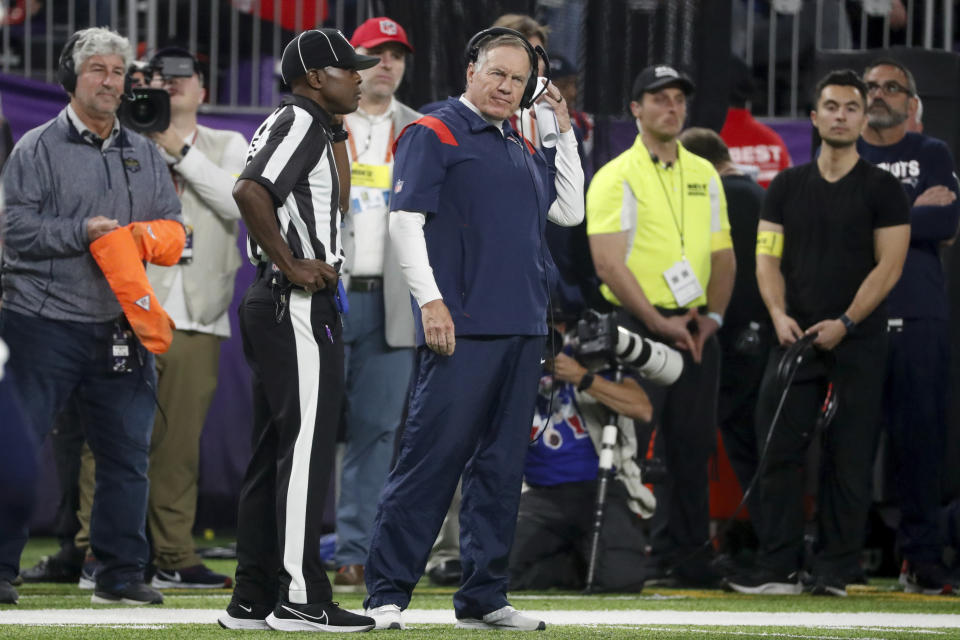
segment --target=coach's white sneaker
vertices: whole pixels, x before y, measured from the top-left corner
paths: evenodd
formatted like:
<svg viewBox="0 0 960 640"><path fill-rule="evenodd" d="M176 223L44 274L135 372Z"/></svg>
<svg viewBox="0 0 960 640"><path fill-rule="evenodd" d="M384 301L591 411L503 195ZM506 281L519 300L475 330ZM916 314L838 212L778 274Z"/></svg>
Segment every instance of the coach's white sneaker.
<svg viewBox="0 0 960 640"><path fill-rule="evenodd" d="M525 616L512 606L508 605L481 617L483 619L467 618L458 619L455 628L460 629L491 630L536 631L545 630L546 626L544 621Z"/></svg>
<svg viewBox="0 0 960 640"><path fill-rule="evenodd" d="M402 618L402 611L400 607L394 604L387 604L374 608L365 610L365 615L374 619L376 624L375 629L384 629L403 630L406 628Z"/></svg>

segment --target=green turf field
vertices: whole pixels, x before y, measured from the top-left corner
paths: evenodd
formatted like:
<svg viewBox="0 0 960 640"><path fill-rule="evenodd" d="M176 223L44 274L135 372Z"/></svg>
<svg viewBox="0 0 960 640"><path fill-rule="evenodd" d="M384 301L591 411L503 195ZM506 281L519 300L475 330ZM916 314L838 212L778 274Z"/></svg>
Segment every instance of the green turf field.
<svg viewBox="0 0 960 640"><path fill-rule="evenodd" d="M883 579L864 587L851 587L847 598L800 596L747 596L714 590L648 589L641 594L607 594L588 596L573 592L511 593L511 602L519 609L542 612L549 629L536 635L543 640L585 638L910 638L960 638L960 598L902 594L894 579ZM70 584L32 584L19 587L21 598L19 606L0 606L0 639L69 638L97 640L111 638L183 638L198 639L234 637L250 638L275 637L278 632L227 632L214 623L216 615L229 602L230 590L165 590L165 604L159 607L118 609L90 604L90 593ZM387 631L373 632L374 636L399 636L410 639L483 638L502 637L503 632L456 631L451 623L439 624L419 621L452 619L451 588L436 588L425 582L417 589L408 614L418 621L409 623L406 632ZM53 539L32 540L23 556L22 566L30 567L43 555L57 551ZM355 610L362 608L361 594L336 594L342 605ZM212 569L232 575L235 563L229 560L207 560Z"/></svg>

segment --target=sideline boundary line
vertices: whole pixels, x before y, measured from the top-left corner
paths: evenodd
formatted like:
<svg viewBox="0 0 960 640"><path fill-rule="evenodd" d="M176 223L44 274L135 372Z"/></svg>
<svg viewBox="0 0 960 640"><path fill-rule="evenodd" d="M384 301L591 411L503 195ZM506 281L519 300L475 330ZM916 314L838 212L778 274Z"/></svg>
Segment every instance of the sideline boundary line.
<svg viewBox="0 0 960 640"><path fill-rule="evenodd" d="M732 626L797 627L883 629L902 628L941 628L960 629L960 614L883 613L875 612L841 613L807 612L757 612L646 610L524 610L525 614L544 619L548 625L566 626L629 625ZM188 609L137 607L128 608L0 610L0 625L145 625L168 624L215 624L222 609ZM455 624L454 611L447 609L410 609L403 614L407 624Z"/></svg>

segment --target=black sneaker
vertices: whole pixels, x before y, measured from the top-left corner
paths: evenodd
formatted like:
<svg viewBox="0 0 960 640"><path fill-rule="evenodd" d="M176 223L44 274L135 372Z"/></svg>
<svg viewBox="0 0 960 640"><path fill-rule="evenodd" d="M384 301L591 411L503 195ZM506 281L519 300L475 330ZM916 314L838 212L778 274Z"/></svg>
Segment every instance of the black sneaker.
<svg viewBox="0 0 960 640"><path fill-rule="evenodd" d="M157 589L182 588L210 589L215 588L230 588L232 584L232 578L215 572L202 564L190 567L176 570L157 569L151 580L151 586Z"/></svg>
<svg viewBox="0 0 960 640"><path fill-rule="evenodd" d="M218 619L221 628L235 630L271 630L266 621L267 616L271 614L273 607L269 605L260 605L253 603L241 602L233 598L225 611Z"/></svg>
<svg viewBox="0 0 960 640"><path fill-rule="evenodd" d="M18 604L19 596L17 591L11 583L10 581L0 579L0 604Z"/></svg>
<svg viewBox="0 0 960 640"><path fill-rule="evenodd" d="M67 583L77 581L80 577L84 556L83 552L72 546L61 547L57 554L45 556L33 567L22 572L23 582L32 583L42 582Z"/></svg>
<svg viewBox="0 0 960 640"><path fill-rule="evenodd" d="M918 563L913 565L904 559L899 580L906 593L917 593L927 595L953 595L955 591L952 582L948 576L945 568L938 563Z"/></svg>
<svg viewBox="0 0 960 640"><path fill-rule="evenodd" d="M269 628L280 631L316 631L339 632L364 632L375 628L375 620L370 617L355 614L340 608L338 603L334 602L311 604L295 604L281 601L267 617L266 622Z"/></svg>
<svg viewBox="0 0 960 640"><path fill-rule="evenodd" d="M763 569L757 569L752 571L729 577L723 580L723 586L725 590L748 594L781 595L799 595L803 589L796 571L786 575Z"/></svg>
<svg viewBox="0 0 960 640"><path fill-rule="evenodd" d="M163 595L158 591L139 581L135 581L107 588L97 585L91 598L91 604L119 604L136 605L163 604Z"/></svg>
<svg viewBox="0 0 960 640"><path fill-rule="evenodd" d="M810 594L815 595L832 596L845 597L848 595L846 589L846 581L836 576L824 575L813 575L808 589Z"/></svg>
<svg viewBox="0 0 960 640"><path fill-rule="evenodd" d="M457 558L450 558L437 563L429 568L426 572L427 576L434 585L441 586L458 586L461 580L462 570L461 561Z"/></svg>

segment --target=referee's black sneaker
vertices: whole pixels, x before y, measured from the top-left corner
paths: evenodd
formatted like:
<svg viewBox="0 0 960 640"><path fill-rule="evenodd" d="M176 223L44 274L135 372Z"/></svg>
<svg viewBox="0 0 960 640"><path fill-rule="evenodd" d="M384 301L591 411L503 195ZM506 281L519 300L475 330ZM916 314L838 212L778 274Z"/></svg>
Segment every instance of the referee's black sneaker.
<svg viewBox="0 0 960 640"><path fill-rule="evenodd" d="M115 604L138 605L163 604L163 596L159 591L140 581L125 583L111 587L103 587L97 585L91 598L91 604Z"/></svg>
<svg viewBox="0 0 960 640"><path fill-rule="evenodd" d="M272 605L260 605L255 603L243 602L233 598L224 613L219 616L218 622L223 629L240 630L271 630L266 621L267 616L272 613Z"/></svg>
<svg viewBox="0 0 960 640"><path fill-rule="evenodd" d="M846 590L846 580L835 575L823 574L816 574L811 577L809 585L807 589L811 595L846 597L848 594Z"/></svg>
<svg viewBox="0 0 960 640"><path fill-rule="evenodd" d="M339 607L338 603L334 602L307 604L295 604L281 601L267 617L266 622L269 628L280 631L316 631L339 632L363 632L371 630L376 626L373 618L352 613Z"/></svg>

